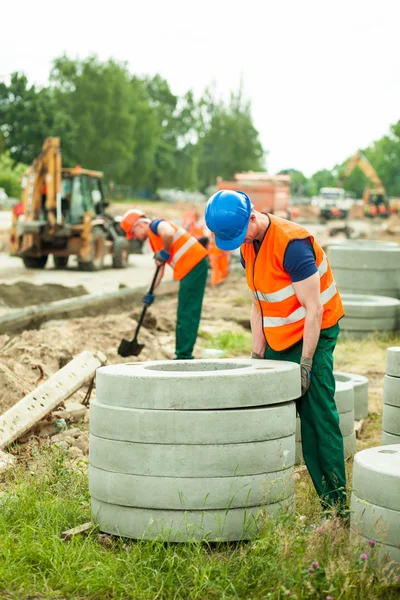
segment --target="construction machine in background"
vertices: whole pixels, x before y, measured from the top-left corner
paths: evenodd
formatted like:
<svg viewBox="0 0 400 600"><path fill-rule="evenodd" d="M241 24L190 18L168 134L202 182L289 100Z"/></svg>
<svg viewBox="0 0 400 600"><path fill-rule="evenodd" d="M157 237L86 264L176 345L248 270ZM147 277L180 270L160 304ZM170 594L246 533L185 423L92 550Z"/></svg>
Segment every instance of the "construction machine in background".
<svg viewBox="0 0 400 600"><path fill-rule="evenodd" d="M363 194L364 214L371 217L377 216L386 217L389 215L389 204L386 195L386 190L381 180L373 167L364 154L360 152L356 152L347 162L340 179L342 183L352 172L358 166L361 170L371 182L373 187L366 187Z"/></svg>
<svg viewBox="0 0 400 600"><path fill-rule="evenodd" d="M45 268L49 255L53 255L56 268L65 268L71 255L77 256L78 266L81 270L94 271L102 269L106 254L111 254L113 266L120 269L127 265L129 250L127 240L117 221L105 212L108 205L104 199L101 182L103 174L77 166L73 168L62 168L62 162L59 138L49 137L44 142L41 152L24 174L22 182L22 201L13 211L11 234L11 255L21 257L27 268L38 269Z"/></svg>

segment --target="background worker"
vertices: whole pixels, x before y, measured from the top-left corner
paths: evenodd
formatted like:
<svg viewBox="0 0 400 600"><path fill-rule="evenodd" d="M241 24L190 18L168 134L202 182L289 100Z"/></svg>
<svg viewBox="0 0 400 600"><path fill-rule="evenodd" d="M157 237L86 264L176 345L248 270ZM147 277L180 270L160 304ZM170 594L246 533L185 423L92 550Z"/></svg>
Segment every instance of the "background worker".
<svg viewBox="0 0 400 600"><path fill-rule="evenodd" d="M159 285L165 271L165 265L169 264L174 270L174 279L180 282L178 298L176 333L176 359L193 359L193 350L196 340L200 321L202 305L209 266L206 249L192 236L183 229L167 220L160 219L150 220L140 209L133 209L126 212L121 219L120 225L125 232L127 239L148 240L153 251L156 264L161 267L156 283L155 288ZM152 294L146 294L143 301L150 306L155 298Z"/></svg>
<svg viewBox="0 0 400 600"><path fill-rule="evenodd" d="M208 251L211 273L210 283L213 286L217 285L227 278L229 271L230 257L230 253L220 250L215 243L214 234L210 233L207 229L204 221L201 217L198 211L192 210L186 210L182 216L182 227L202 244Z"/></svg>
<svg viewBox="0 0 400 600"><path fill-rule="evenodd" d="M218 285L227 278L229 273L230 259L230 252L224 251L219 249L215 242L215 237L212 232L209 239L208 249L211 271L211 280L210 282L212 286Z"/></svg>
<svg viewBox="0 0 400 600"><path fill-rule="evenodd" d="M345 314L330 266L323 250L307 230L299 225L272 215L255 211L249 197L243 192L220 190L209 199L205 213L206 224L215 235L216 245L223 250L233 250L241 246L241 255L253 301L251 313L252 357L296 362L300 364L302 396L296 403L301 422L303 457L324 509L334 507L346 517L346 480L343 443L335 400L335 380L333 374L333 353L339 331L338 321Z"/></svg>

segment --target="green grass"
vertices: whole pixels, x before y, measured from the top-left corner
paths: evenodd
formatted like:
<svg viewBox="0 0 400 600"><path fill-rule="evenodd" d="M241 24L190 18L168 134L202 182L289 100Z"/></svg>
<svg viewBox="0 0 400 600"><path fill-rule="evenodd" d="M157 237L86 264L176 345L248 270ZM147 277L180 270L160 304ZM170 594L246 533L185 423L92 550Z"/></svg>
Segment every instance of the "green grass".
<svg viewBox="0 0 400 600"><path fill-rule="evenodd" d="M60 539L60 532L90 520L90 501L87 484L86 468L69 467L65 462L64 453L55 447L43 447L34 458L34 466L22 463L4 483L5 495L0 498L0 597L16 599L128 599L238 599L253 600L293 598L325 598L330 595L335 599L396 600L399 590L385 586L385 580L376 563L373 551L350 543L348 530L334 520L325 530L311 528L320 518L319 506L307 474L303 472L297 484L297 514L283 515L275 522L266 520L264 530L252 541L236 543L197 543L173 544L160 541L142 541L100 536L94 527L87 535L78 535L68 542ZM311 575L308 570L314 561L318 561L318 566ZM360 554L367 551L370 555L367 561L360 560ZM299 513L306 517L299 520Z"/></svg>
<svg viewBox="0 0 400 600"><path fill-rule="evenodd" d="M213 335L206 331L200 330L198 335L205 341L205 348L213 348L226 351L226 355L233 356L249 356L251 352L251 332L244 332L234 333L230 331L222 331L216 335Z"/></svg>
<svg viewBox="0 0 400 600"><path fill-rule="evenodd" d="M373 549L357 544L343 524L333 518L324 529L319 527L321 516L320 506L307 471L302 469L296 476L296 514L283 515L276 521L265 520L264 529L254 540L234 543L193 543L178 544L101 536L95 527L86 535L78 535L68 542L60 539L60 532L90 520L90 501L87 478L87 465L69 467L63 451L53 446L44 446L19 463L14 472L3 476L0 498L0 598L17 600L40 599L114 600L119 599L206 600L210 599L281 600L285 598L326 600L330 595L334 600L397 600L400 596L400 587L390 585ZM399 344L399 337L366 340L360 353L360 342L340 340L336 354L338 367L353 366L355 372L361 372L361 366L384 374L386 347ZM251 332L235 333L225 330L214 336L202 330L202 341L206 346L225 350L228 356L249 355L251 343ZM380 415L372 414L366 421L365 440L357 443L370 446L381 430ZM347 461L348 481L351 482L352 463ZM315 560L319 565L312 574L307 571ZM369 556L365 562L359 558L365 551Z"/></svg>

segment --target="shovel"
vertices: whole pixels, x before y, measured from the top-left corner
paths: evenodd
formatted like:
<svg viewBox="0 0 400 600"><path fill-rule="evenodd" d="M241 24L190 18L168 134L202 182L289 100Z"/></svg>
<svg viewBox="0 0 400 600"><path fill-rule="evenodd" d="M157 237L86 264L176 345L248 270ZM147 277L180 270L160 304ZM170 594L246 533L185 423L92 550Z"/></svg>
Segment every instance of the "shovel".
<svg viewBox="0 0 400 600"><path fill-rule="evenodd" d="M140 344L137 340L138 334L144 319L148 307L145 303L140 316L137 325L133 340L131 341L124 338L120 343L118 350L118 354L123 357L134 356L138 356L141 352L144 347L144 344ZM154 289L155 283L161 266L157 266L148 294L152 294Z"/></svg>

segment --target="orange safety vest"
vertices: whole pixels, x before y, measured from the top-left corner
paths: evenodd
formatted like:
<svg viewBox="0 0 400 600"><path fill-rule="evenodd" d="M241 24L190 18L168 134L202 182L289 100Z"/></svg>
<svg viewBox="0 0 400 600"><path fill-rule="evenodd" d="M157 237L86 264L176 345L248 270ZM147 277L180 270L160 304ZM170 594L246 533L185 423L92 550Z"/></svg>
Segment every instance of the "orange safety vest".
<svg viewBox="0 0 400 600"><path fill-rule="evenodd" d="M164 220L172 226L175 232L170 252L170 258L167 263L174 269L174 279L179 281L185 277L201 260L207 256L207 250L192 236L180 227L167 220ZM153 233L149 227L149 240L153 253L163 249L164 245L162 239L159 235Z"/></svg>
<svg viewBox="0 0 400 600"><path fill-rule="evenodd" d="M209 257L211 270L211 286L217 285L226 279L229 273L230 256L230 252L220 250L217 246L215 242L215 236L211 232L209 241L208 250Z"/></svg>
<svg viewBox="0 0 400 600"><path fill-rule="evenodd" d="M247 283L258 303L258 309L262 316L263 330L268 345L275 351L285 350L300 341L303 337L306 310L300 303L296 295L289 275L283 267L286 250L289 242L295 239L310 238L313 248L320 279L320 298L324 309L321 329L326 329L335 325L344 314L342 302L327 257L322 249L306 229L294 223L269 214L270 223L265 234L257 255L252 244L242 244L241 251L245 262Z"/></svg>

